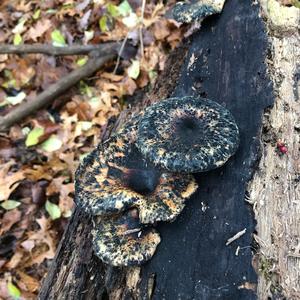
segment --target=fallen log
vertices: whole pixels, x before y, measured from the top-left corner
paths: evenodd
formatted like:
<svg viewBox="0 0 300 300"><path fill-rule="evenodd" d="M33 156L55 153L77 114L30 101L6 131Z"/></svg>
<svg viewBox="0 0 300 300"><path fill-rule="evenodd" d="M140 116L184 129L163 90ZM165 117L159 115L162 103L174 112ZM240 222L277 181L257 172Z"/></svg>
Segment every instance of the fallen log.
<svg viewBox="0 0 300 300"><path fill-rule="evenodd" d="M259 250L253 238L256 224L252 208L247 202L252 194L250 180L260 175L255 174L263 148L261 137L264 113L274 104L274 76L269 75L272 71L269 64L273 58L268 38L267 28L261 17L261 7L249 1L228 0L221 15L210 17L203 22L200 30L193 34L185 44L186 48L181 48L171 55L165 71L160 77L154 91L140 104L132 109L136 110L157 100L170 96L198 95L216 100L232 112L239 126L241 142L238 152L224 167L210 172L195 175L200 188L188 202L186 208L176 221L170 224L158 224L157 228L163 238L152 260L140 267L115 268L105 265L94 255L91 246L91 222L80 209L75 209L51 267L39 295L39 299L242 299L256 299L258 294L262 300L262 291L267 288L268 282L259 276L259 290L257 287L260 255L255 270L253 263L254 256ZM267 198L270 194L265 185L272 184L272 176L261 189ZM258 223L262 224L263 216L259 215Z"/></svg>

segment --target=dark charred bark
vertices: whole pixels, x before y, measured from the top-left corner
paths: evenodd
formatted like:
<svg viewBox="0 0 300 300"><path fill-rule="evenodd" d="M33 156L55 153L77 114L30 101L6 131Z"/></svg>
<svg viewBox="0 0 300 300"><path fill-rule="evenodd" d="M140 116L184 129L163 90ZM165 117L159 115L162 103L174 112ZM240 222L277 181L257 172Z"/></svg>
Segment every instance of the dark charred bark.
<svg viewBox="0 0 300 300"><path fill-rule="evenodd" d="M186 57L183 47L172 54L165 71L152 94L144 100L143 105L147 105L156 99L169 96L198 95L212 99L227 107L234 114L240 129L240 148L234 157L223 167L214 171L196 175L199 187L195 195L189 200L185 209L176 221L171 224L159 224L157 228L163 238L153 259L140 268L121 269L105 266L92 253L90 232L91 228L90 222L83 213L76 209L71 219L56 256L39 295L40 299L134 299L223 299L256 299L256 290L257 276L252 265L254 248L252 235L255 229L254 217L246 201L246 185L251 178L258 161L260 150L259 136L262 125L262 116L265 108L273 104L272 82L268 79L265 62L268 51L267 36L263 22L259 16L260 7L249 1L228 0L221 15L210 17L203 22L201 29L192 36L186 44L188 48ZM227 246L226 241L245 228L247 232Z"/></svg>

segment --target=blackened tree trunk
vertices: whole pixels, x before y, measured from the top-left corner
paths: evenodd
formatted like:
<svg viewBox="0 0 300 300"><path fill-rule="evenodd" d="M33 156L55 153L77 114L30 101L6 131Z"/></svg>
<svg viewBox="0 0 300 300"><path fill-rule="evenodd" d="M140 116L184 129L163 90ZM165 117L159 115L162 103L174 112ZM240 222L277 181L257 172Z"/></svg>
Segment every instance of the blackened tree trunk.
<svg viewBox="0 0 300 300"><path fill-rule="evenodd" d="M232 112L240 128L240 147L235 156L222 168L203 174L195 174L200 188L188 202L186 208L176 221L170 224L159 224L157 228L163 238L153 259L142 267L122 268L113 268L105 265L93 255L91 244L91 223L82 212L76 208L61 242L56 256L39 295L40 299L248 299L265 299L271 293L281 296L295 297L298 288L297 271L293 271L299 262L299 228L297 232L295 212L290 212L291 207L299 213L300 207L297 199L298 170L297 159L291 155L276 150L278 139L283 140L291 149L292 153L299 150L294 139L300 127L295 127L293 122L299 121L299 109L294 105L299 96L299 67L296 62L300 55L296 46L300 39L296 24L298 12L295 7L286 8L294 20L278 23L270 5L280 5L274 0L261 0L261 6L250 1L228 0L221 15L210 17L203 22L200 30L192 35L184 45L171 55L165 71L161 76L154 91L143 100L143 106L148 105L152 102L170 96L198 95L218 101ZM283 213L288 214L286 225L277 225ZM287 211L283 212L278 200L285 202L284 207ZM293 238L284 236L292 228ZM239 233L243 233L231 242L226 242ZM279 113L281 120L280 124L275 120ZM277 236L272 236L274 227ZM276 187L270 188L276 180ZM271 205L274 197L275 207ZM298 261L289 261L289 257ZM258 225L256 233L256 216ZM263 15L267 23L262 20Z"/></svg>

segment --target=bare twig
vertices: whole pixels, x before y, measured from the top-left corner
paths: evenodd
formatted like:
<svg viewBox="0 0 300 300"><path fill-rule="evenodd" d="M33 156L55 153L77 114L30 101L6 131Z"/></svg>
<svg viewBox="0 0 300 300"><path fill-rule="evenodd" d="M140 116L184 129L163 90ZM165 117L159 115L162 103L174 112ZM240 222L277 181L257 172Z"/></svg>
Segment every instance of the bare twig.
<svg viewBox="0 0 300 300"><path fill-rule="evenodd" d="M120 47L118 54L117 60L113 73L116 74L118 68L120 63L120 59L122 55L122 53L127 42L128 38L128 32Z"/></svg>
<svg viewBox="0 0 300 300"><path fill-rule="evenodd" d="M141 23L139 29L139 36L140 40L141 54L143 58L144 55L144 49L143 38L143 34L142 29L143 31L144 14L145 10L146 0L143 0L142 2L141 19Z"/></svg>
<svg viewBox="0 0 300 300"><path fill-rule="evenodd" d="M243 235L246 233L246 228L241 231L237 233L232 237L227 240L226 245L227 246L231 244L233 242L238 239Z"/></svg>
<svg viewBox="0 0 300 300"><path fill-rule="evenodd" d="M109 60L115 57L116 53L113 51L110 52L112 53L104 55L100 57L99 56L91 57L85 65L73 71L69 74L51 86L40 94L32 101L23 103L3 117L0 117L0 131L6 130L7 128L40 109L48 105L55 99L71 87L82 79L86 77L90 76L95 72ZM92 51L93 55L96 54Z"/></svg>
<svg viewBox="0 0 300 300"><path fill-rule="evenodd" d="M73 55L88 55L92 51L96 51L103 54L110 54L112 50L117 52L121 44L117 43L104 43L106 44L94 45L74 45L63 47L57 47L50 45L44 44L22 45L16 45L18 46L5 44L0 45L0 54L23 54L38 53L56 56Z"/></svg>

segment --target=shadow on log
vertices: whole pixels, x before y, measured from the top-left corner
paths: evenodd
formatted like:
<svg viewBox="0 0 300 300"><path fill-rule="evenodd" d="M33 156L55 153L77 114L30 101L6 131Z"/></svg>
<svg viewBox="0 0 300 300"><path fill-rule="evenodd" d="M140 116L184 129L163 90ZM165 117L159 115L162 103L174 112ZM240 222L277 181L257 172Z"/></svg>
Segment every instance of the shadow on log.
<svg viewBox="0 0 300 300"><path fill-rule="evenodd" d="M182 67L176 72L165 71L160 81L160 88L154 92L154 97L167 96L199 95L218 101L232 112L236 119L241 133L240 148L234 157L223 167L217 170L196 176L200 188L188 202L184 211L174 223L157 225L163 239L153 259L140 268L113 269L102 264L92 253L90 236L91 224L79 210L75 210L51 268L40 292L40 299L150 299L248 299L257 299L255 291L257 276L252 266L254 248L252 235L255 225L251 209L245 201L246 185L251 178L259 157L259 137L264 109L271 105L273 100L272 85L266 74L267 37L264 25L259 16L259 7L249 1L228 0L221 15L208 18L202 25L201 30L192 36L187 55ZM174 54L169 66L174 62L178 65L184 56L184 50ZM245 228L245 234L227 246L226 241ZM167 95L161 82L174 82L169 86Z"/></svg>

